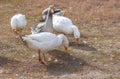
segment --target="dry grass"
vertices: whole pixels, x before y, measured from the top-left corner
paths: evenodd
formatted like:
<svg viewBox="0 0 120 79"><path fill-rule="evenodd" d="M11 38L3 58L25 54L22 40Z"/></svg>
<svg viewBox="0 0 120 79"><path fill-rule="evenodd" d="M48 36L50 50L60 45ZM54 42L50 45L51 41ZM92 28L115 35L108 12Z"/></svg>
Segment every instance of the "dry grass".
<svg viewBox="0 0 120 79"><path fill-rule="evenodd" d="M74 0L76 1L70 0L50 0L52 1L46 0L0 0L0 78L3 79L57 79L119 79L120 77L120 45L120 41L119 43L120 37L119 38L120 33L119 31L120 29L120 1L118 0ZM62 48L57 50L51 51L46 55L52 57L53 59L47 67L43 65L37 61L37 55L36 51L28 48L23 45L23 43L12 34L10 28L10 19L14 14L18 13L22 13L26 15L28 22L28 24L24 31L25 34L30 34L30 27L35 24L38 23L42 10L43 10L49 6L50 4L54 4L59 8L65 10L65 16L71 18L74 24L78 26L80 30L81 34L81 39L80 44L76 45L72 36L69 36L70 41L70 46L69 51L65 52ZM55 62L53 61L57 58L59 62Z"/></svg>

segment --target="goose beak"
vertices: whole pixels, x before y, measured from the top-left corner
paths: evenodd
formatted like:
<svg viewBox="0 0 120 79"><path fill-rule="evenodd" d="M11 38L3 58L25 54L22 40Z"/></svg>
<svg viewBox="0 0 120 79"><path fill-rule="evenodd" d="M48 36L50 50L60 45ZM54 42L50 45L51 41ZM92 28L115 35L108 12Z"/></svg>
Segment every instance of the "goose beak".
<svg viewBox="0 0 120 79"><path fill-rule="evenodd" d="M51 9L51 13L54 13L54 11L55 10Z"/></svg>
<svg viewBox="0 0 120 79"><path fill-rule="evenodd" d="M74 38L76 39L76 43L78 43L79 42L79 38Z"/></svg>
<svg viewBox="0 0 120 79"><path fill-rule="evenodd" d="M66 52L68 49L68 47L65 47Z"/></svg>
<svg viewBox="0 0 120 79"><path fill-rule="evenodd" d="M16 35L17 35L18 37L19 33L16 29L12 29L12 32Z"/></svg>

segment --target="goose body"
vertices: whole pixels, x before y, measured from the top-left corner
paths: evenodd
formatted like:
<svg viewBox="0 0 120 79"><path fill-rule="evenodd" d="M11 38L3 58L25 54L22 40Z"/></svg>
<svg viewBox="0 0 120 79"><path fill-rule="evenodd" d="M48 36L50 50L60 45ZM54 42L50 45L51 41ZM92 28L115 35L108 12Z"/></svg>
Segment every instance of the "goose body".
<svg viewBox="0 0 120 79"><path fill-rule="evenodd" d="M55 14L53 16L53 24L54 26L59 24L59 25L63 24L61 25L72 25L73 24L71 20L69 18Z"/></svg>
<svg viewBox="0 0 120 79"><path fill-rule="evenodd" d="M63 16L54 15L53 18L53 27L55 31L64 33L65 34L72 34L73 30L72 32L72 21L69 19Z"/></svg>
<svg viewBox="0 0 120 79"><path fill-rule="evenodd" d="M72 23L72 22L69 18L62 16L54 15L53 20L53 27L56 32L58 32L66 34L73 34L76 40L77 40L80 38L80 33L78 27ZM77 42L79 41L75 41Z"/></svg>
<svg viewBox="0 0 120 79"><path fill-rule="evenodd" d="M18 14L14 15L11 19L11 23L10 21L11 27L12 29L15 34L17 34L23 30L27 23L27 21L25 17L25 15L21 14Z"/></svg>
<svg viewBox="0 0 120 79"><path fill-rule="evenodd" d="M61 46L64 39L63 38L63 37L66 38L63 34L61 34L57 36L55 34L47 32L43 32L41 33L29 35L24 36L26 37L22 37L24 41L26 41L29 45L30 47L34 49L38 49L42 51L47 51L55 49L57 47ZM68 40L65 41L68 43Z"/></svg>

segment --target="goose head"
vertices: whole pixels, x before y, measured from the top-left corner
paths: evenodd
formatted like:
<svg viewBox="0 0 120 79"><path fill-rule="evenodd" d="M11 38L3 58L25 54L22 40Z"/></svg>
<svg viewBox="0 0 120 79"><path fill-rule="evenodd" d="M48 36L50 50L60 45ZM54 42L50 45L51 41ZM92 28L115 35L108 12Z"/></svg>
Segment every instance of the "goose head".
<svg viewBox="0 0 120 79"><path fill-rule="evenodd" d="M64 46L65 50L67 50L69 45L69 42L67 38L64 34L59 34L57 37L62 40L62 45Z"/></svg>
<svg viewBox="0 0 120 79"><path fill-rule="evenodd" d="M64 11L62 11L62 10L58 8L53 5L49 5L54 9L54 15L59 15L63 16L64 15ZM47 14L47 13L46 12L46 14Z"/></svg>
<svg viewBox="0 0 120 79"><path fill-rule="evenodd" d="M21 35L22 34L22 30L23 30L27 23L27 21L25 15L21 14L16 14L18 15L14 15L11 19L11 24L12 32L17 36Z"/></svg>
<svg viewBox="0 0 120 79"><path fill-rule="evenodd" d="M73 33L77 44L79 41L80 37L80 33L78 27L74 25L72 25Z"/></svg>
<svg viewBox="0 0 120 79"><path fill-rule="evenodd" d="M48 11L50 7L53 8L54 12L54 15L59 15L63 16L64 15L64 11L62 11L62 10L57 8L53 5L50 5L49 7L42 12L42 17L40 18L40 22L44 22L45 21L47 17Z"/></svg>
<svg viewBox="0 0 120 79"><path fill-rule="evenodd" d="M54 14L55 10L54 6L52 5L50 5L47 11L47 15L50 15Z"/></svg>
<svg viewBox="0 0 120 79"><path fill-rule="evenodd" d="M54 10L54 14L59 13L65 12L63 11L62 10L57 8L53 5L51 5L41 13L43 14L41 15L47 15L48 13L49 8L52 8Z"/></svg>

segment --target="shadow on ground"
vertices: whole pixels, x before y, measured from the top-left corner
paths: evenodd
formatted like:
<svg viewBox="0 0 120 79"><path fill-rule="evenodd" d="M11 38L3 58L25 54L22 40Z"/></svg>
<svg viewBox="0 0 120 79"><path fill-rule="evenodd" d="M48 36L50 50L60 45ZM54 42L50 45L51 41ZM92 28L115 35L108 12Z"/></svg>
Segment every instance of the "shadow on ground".
<svg viewBox="0 0 120 79"><path fill-rule="evenodd" d="M45 71L42 69L46 69L42 67L44 67L44 65L43 65L40 63L39 63L37 59L33 60L31 60L31 59L27 61L28 60L24 61L19 61L15 59L11 59L9 58L0 56L0 71L2 68L4 74L5 72L6 74L6 69L8 74L9 73L15 74L13 73L18 74L26 74L32 72L38 72Z"/></svg>
<svg viewBox="0 0 120 79"><path fill-rule="evenodd" d="M8 64L11 63L11 64L18 63L20 62L13 59L8 59L10 58L0 56L0 66L3 67Z"/></svg>
<svg viewBox="0 0 120 79"><path fill-rule="evenodd" d="M82 67L87 63L85 61L79 58L77 58L73 56L66 52L58 50L55 50L48 52L51 56L55 57L55 59L58 59L58 62L50 61L49 65L46 66L40 63L37 59L39 57L37 57L33 59L31 59L27 61L20 62L16 60L12 59L9 59L5 57L0 57L0 66L4 69L8 69L9 71L9 73L15 73L24 75L25 74L33 72L36 73L48 72L49 74L56 75L61 75L70 74L76 72L74 73L81 71L82 71Z"/></svg>
<svg viewBox="0 0 120 79"><path fill-rule="evenodd" d="M19 61L12 59L7 58L5 57L1 57L0 55L0 68L4 70L4 71L2 72L7 73L5 72L10 73L14 74L13 73L21 75L26 75L32 72L33 73L38 73L42 75L44 72L44 75L46 75L45 72L47 72L51 75L58 76L67 74L80 73L86 70L86 69L89 70L87 69L91 70L95 70L97 69L101 71L104 71L104 69L101 69L96 66L93 66L85 62L83 59L77 58L73 56L66 52L58 50L54 50L49 52L48 53L54 57L56 57L54 58L59 60L57 62L51 61L50 60L49 65L46 66L39 62L37 58L39 57L37 57L33 59L29 59L25 61Z"/></svg>
<svg viewBox="0 0 120 79"><path fill-rule="evenodd" d="M85 61L79 58L77 58L73 56L66 52L58 50L53 50L55 51L51 51L50 54L56 58L57 60L58 58L58 62L52 62L47 66L47 70L50 74L55 75L62 75L74 73L81 71L82 71L82 67L87 63Z"/></svg>
<svg viewBox="0 0 120 79"><path fill-rule="evenodd" d="M96 48L93 47L83 43L81 44L78 43L78 44L74 42L70 42L70 46L74 47L73 48L82 50L89 51L97 51Z"/></svg>

